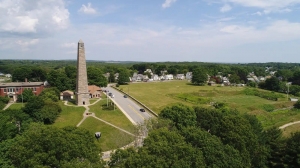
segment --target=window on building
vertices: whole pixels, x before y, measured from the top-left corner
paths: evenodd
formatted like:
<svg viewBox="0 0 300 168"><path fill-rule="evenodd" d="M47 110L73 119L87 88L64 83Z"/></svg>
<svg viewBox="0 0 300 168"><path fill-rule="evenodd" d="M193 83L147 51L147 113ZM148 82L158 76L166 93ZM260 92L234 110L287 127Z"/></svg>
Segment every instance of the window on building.
<svg viewBox="0 0 300 168"><path fill-rule="evenodd" d="M19 90L19 88L16 88L16 92L20 91Z"/></svg>
<svg viewBox="0 0 300 168"><path fill-rule="evenodd" d="M36 91L36 87L35 88L34 86L33 91Z"/></svg>
<svg viewBox="0 0 300 168"><path fill-rule="evenodd" d="M6 92L7 91L5 87L4 92Z"/></svg>

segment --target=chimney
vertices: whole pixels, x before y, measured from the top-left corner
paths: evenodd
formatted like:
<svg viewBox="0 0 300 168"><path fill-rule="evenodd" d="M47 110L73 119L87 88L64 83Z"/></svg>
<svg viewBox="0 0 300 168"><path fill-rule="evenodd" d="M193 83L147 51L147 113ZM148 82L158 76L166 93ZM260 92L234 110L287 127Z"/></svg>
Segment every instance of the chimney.
<svg viewBox="0 0 300 168"><path fill-rule="evenodd" d="M25 78L25 82L27 82L27 78Z"/></svg>

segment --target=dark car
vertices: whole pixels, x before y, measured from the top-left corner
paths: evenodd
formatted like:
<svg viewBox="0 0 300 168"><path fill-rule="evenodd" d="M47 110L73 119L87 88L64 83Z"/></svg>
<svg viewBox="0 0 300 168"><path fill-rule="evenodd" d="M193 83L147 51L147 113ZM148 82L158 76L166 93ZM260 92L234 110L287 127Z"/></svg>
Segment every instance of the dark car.
<svg viewBox="0 0 300 168"><path fill-rule="evenodd" d="M122 96L125 98L127 98L127 95Z"/></svg>
<svg viewBox="0 0 300 168"><path fill-rule="evenodd" d="M107 95L112 96L112 93L111 92Z"/></svg>
<svg viewBox="0 0 300 168"><path fill-rule="evenodd" d="M140 110L141 112L145 112L145 109L141 108Z"/></svg>

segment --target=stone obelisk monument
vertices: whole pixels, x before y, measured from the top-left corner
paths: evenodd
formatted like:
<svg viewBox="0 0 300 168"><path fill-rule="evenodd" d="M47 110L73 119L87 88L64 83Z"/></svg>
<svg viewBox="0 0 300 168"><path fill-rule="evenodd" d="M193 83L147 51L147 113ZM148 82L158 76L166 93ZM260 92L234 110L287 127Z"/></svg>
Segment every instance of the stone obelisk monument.
<svg viewBox="0 0 300 168"><path fill-rule="evenodd" d="M87 72L86 65L84 42L80 39L79 43L78 41L77 59L77 70L76 89L76 104L79 105L89 105L89 94L88 89Z"/></svg>

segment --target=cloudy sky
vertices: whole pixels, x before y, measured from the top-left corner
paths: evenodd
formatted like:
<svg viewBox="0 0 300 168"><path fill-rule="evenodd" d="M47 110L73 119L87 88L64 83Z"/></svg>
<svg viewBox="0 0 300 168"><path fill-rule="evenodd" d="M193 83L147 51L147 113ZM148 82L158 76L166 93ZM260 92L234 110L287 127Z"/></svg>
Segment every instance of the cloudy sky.
<svg viewBox="0 0 300 168"><path fill-rule="evenodd" d="M221 62L300 62L300 0L92 0L88 1L84 0L0 0L0 59L77 59L76 50L77 44L80 39L84 40L86 51L86 59L91 60L136 61L158 62L165 61L186 61Z"/></svg>

